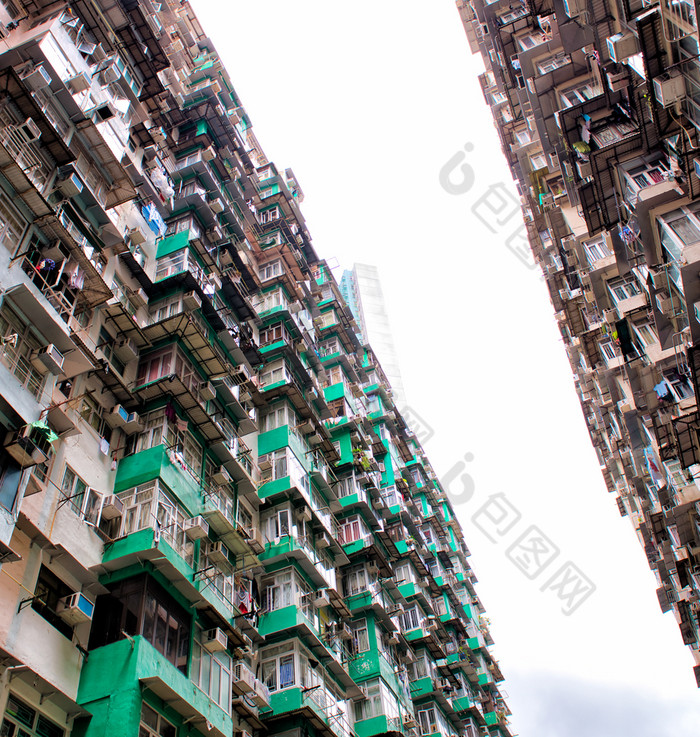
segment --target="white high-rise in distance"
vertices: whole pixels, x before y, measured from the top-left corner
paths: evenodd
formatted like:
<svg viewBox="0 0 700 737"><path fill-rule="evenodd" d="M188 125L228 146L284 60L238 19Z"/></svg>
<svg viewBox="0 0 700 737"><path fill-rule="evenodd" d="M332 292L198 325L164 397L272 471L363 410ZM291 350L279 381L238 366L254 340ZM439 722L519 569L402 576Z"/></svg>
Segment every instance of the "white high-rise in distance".
<svg viewBox="0 0 700 737"><path fill-rule="evenodd" d="M345 270L340 283L340 289L360 328L362 342L371 344L393 389L397 407L405 407L406 401L399 364L377 267L373 265L354 263L352 270Z"/></svg>

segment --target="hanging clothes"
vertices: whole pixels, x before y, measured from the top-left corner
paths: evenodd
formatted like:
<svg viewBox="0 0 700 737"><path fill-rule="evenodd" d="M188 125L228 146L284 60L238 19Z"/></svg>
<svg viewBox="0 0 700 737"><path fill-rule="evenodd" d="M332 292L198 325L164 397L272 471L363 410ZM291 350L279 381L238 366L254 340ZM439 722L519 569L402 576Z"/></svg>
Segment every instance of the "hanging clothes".
<svg viewBox="0 0 700 737"><path fill-rule="evenodd" d="M177 421L177 415L173 404L169 402L165 408L165 417L169 422L174 423Z"/></svg>

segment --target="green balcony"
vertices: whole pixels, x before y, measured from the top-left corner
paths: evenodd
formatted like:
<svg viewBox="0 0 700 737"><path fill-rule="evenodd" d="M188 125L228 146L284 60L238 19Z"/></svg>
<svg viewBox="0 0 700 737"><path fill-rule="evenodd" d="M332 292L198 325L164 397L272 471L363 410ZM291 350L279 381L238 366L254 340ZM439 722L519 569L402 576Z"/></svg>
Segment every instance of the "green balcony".
<svg viewBox="0 0 700 737"><path fill-rule="evenodd" d="M435 684L433 680L430 676L425 676L427 677L420 678L410 683L410 690L412 699L416 699L431 694L435 691Z"/></svg>
<svg viewBox="0 0 700 737"><path fill-rule="evenodd" d="M335 699L321 689L306 690L299 687L294 687L270 694L270 710L260 714L263 721L272 729L282 729L303 728L304 732L308 732L308 724L312 726L319 737L353 737L353 730L346 718L333 718L333 708L335 704Z"/></svg>
<svg viewBox="0 0 700 737"><path fill-rule="evenodd" d="M93 717L85 731L85 737L98 737L106 734L123 735L135 735L139 733L139 721L143 694L149 692L186 720L189 727L199 728L202 733L215 737L229 737L234 729L231 717L213 701L141 636L135 636L91 651L83 664L77 702L92 713Z"/></svg>

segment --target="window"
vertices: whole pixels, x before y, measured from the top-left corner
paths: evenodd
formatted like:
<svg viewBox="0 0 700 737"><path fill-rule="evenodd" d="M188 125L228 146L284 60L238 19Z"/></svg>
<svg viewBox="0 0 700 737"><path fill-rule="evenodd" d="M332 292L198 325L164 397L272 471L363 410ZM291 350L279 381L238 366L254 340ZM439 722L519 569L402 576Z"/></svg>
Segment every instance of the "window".
<svg viewBox="0 0 700 737"><path fill-rule="evenodd" d="M287 332L282 322L278 322L270 325L264 328L261 328L259 332L259 345L262 346L268 345L287 338Z"/></svg>
<svg viewBox="0 0 700 737"><path fill-rule="evenodd" d="M588 263L592 265L597 261L611 256L612 253L603 239L584 242L583 245Z"/></svg>
<svg viewBox="0 0 700 737"><path fill-rule="evenodd" d="M292 571L288 571L280 573L263 583L263 606L268 611L272 611L289 606L294 603L293 598Z"/></svg>
<svg viewBox="0 0 700 737"><path fill-rule="evenodd" d="M280 211L278 206L274 206L274 207L259 211L259 222L263 224L269 223L280 218Z"/></svg>
<svg viewBox="0 0 700 737"><path fill-rule="evenodd" d="M291 531L289 510L286 508L274 511L268 519L263 518L261 525L268 540L273 541L279 540L281 537L289 535Z"/></svg>
<svg viewBox="0 0 700 737"><path fill-rule="evenodd" d="M272 405L272 408L264 414L261 415L260 426L260 432L266 432L287 425L296 425L298 420L293 411L285 404Z"/></svg>
<svg viewBox="0 0 700 737"><path fill-rule="evenodd" d="M562 106L565 108L580 104L601 94L601 91L594 79L591 79L579 82L575 85L560 92L560 98Z"/></svg>
<svg viewBox="0 0 700 737"><path fill-rule="evenodd" d="M438 731L437 719L436 718L435 709L432 707L419 710L417 714L418 720L422 735L432 734Z"/></svg>
<svg viewBox="0 0 700 737"><path fill-rule="evenodd" d="M355 703L355 719L358 721L371 718L375 716L379 716L383 714L382 703L379 682L378 680L373 680L364 684L366 688L367 698Z"/></svg>
<svg viewBox="0 0 700 737"><path fill-rule="evenodd" d="M98 342L98 346L109 363L110 365L118 374L123 375L125 368L125 364L118 358L114 352L115 340L109 332L103 327L101 327L99 333Z"/></svg>
<svg viewBox="0 0 700 737"><path fill-rule="evenodd" d="M101 495L88 487L84 480L79 477L69 466L66 466L61 485L61 490L74 512L93 524L97 524L101 500Z"/></svg>
<svg viewBox="0 0 700 737"><path fill-rule="evenodd" d="M0 307L0 337L12 339L4 344L0 352L0 360L31 395L38 399L41 397L46 381L45 375L35 369L31 361L31 352L47 344L44 340L38 337L30 327L9 306L6 299Z"/></svg>
<svg viewBox="0 0 700 737"><path fill-rule="evenodd" d="M192 652L192 660L190 670L190 678L194 683L198 687L223 709L230 714L232 660L228 652L209 653L201 644L201 628L195 634Z"/></svg>
<svg viewBox="0 0 700 737"><path fill-rule="evenodd" d="M295 685L295 655L293 650L287 645L283 645L263 651L260 655L262 666L262 679L271 693L291 687Z"/></svg>
<svg viewBox="0 0 700 737"><path fill-rule="evenodd" d="M541 154L536 154L529 157L532 171L537 171L548 167L548 163L547 158L545 154L539 153Z"/></svg>
<svg viewBox="0 0 700 737"><path fill-rule="evenodd" d="M547 35L540 31L538 32L532 33L516 38L517 43L521 51L525 51L543 43L549 40Z"/></svg>
<svg viewBox="0 0 700 737"><path fill-rule="evenodd" d="M13 254L19 245L22 235L26 227L26 222L23 218L11 203L10 199L3 190L0 190L0 242Z"/></svg>
<svg viewBox="0 0 700 737"><path fill-rule="evenodd" d="M641 289L635 278L630 276L608 280L607 285L608 291L614 303L616 304L622 301L641 294Z"/></svg>
<svg viewBox="0 0 700 737"><path fill-rule="evenodd" d="M343 587L345 596L352 596L367 591L369 583L364 566L348 571L343 577Z"/></svg>
<svg viewBox="0 0 700 737"><path fill-rule="evenodd" d="M604 360L607 362L616 358L615 346L611 341L607 341L599 344L599 348Z"/></svg>
<svg viewBox="0 0 700 737"><path fill-rule="evenodd" d="M357 516L344 520L340 523L339 541L343 544L347 544L360 539L362 534L362 528L359 517Z"/></svg>
<svg viewBox="0 0 700 737"><path fill-rule="evenodd" d="M187 422L176 418L172 421L167 418L166 408L150 412L142 417L145 426L143 431L138 437L136 444L136 452L140 452L149 448L164 444L181 455L186 466L197 476L201 474L203 459L203 451L202 447L187 429ZM171 415L175 413L173 408Z"/></svg>
<svg viewBox="0 0 700 737"><path fill-rule="evenodd" d="M564 54L557 54L542 60L536 63L537 70L540 75L546 74L551 72L570 63L570 59L568 55Z"/></svg>
<svg viewBox="0 0 700 737"><path fill-rule="evenodd" d="M65 623L56 612L59 600L74 593L72 589L62 581L46 566L42 565L40 569L34 593L35 598L31 607L67 638L72 639L73 628Z"/></svg>
<svg viewBox="0 0 700 737"><path fill-rule="evenodd" d="M514 136L517 141L520 145L525 145L532 140L530 131L526 128L514 131Z"/></svg>
<svg viewBox="0 0 700 737"><path fill-rule="evenodd" d="M177 733L176 727L167 721L153 709L144 703L141 709L141 717L138 737L176 737Z"/></svg>
<svg viewBox="0 0 700 737"><path fill-rule="evenodd" d="M266 292L260 295L256 302L256 307L258 314L281 306L288 307L288 301L284 292L280 287L271 291Z"/></svg>
<svg viewBox="0 0 700 737"><path fill-rule="evenodd" d="M416 629L421 626L422 620L418 607L414 605L414 606L407 610L400 616L401 626L404 632Z"/></svg>
<svg viewBox="0 0 700 737"><path fill-rule="evenodd" d="M19 486L22 476L23 470L19 465L4 449L0 449L0 504L9 511L13 511L17 500Z"/></svg>
<svg viewBox="0 0 700 737"><path fill-rule="evenodd" d="M284 272L281 260L276 260L263 265L259 268L259 277L261 281L267 281L283 274Z"/></svg>
<svg viewBox="0 0 700 737"><path fill-rule="evenodd" d="M318 324L321 328L325 328L335 324L338 322L335 311L331 309L323 313L317 318Z"/></svg>
<svg viewBox="0 0 700 737"><path fill-rule="evenodd" d="M278 360L266 366L260 375L260 380L263 387L271 385L276 383L289 381L285 363L283 360Z"/></svg>
<svg viewBox="0 0 700 737"><path fill-rule="evenodd" d="M20 700L11 693L8 698L5 712L0 730L0 737L61 737L65 736L65 730Z"/></svg>
<svg viewBox="0 0 700 737"><path fill-rule="evenodd" d="M162 655L182 672L186 672L190 640L190 615L159 585L145 574L138 577L133 577L112 586L110 593L97 597L89 646L90 650L123 639L125 634L132 636L140 635Z"/></svg>
<svg viewBox="0 0 700 737"><path fill-rule="evenodd" d="M640 323L633 323L632 327L641 344L645 348L657 343L658 339L654 327L648 322L644 322Z"/></svg>
<svg viewBox="0 0 700 737"><path fill-rule="evenodd" d="M369 651L370 647L368 629L366 618L352 623L350 625L353 632L352 644L352 648L355 654Z"/></svg>

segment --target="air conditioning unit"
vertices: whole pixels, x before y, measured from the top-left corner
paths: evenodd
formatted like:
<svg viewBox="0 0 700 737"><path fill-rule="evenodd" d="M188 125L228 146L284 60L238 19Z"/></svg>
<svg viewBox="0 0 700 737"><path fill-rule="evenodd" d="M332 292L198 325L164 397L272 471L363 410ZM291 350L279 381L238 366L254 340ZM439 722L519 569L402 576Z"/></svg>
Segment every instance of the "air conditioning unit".
<svg viewBox="0 0 700 737"><path fill-rule="evenodd" d="M184 294L183 299L183 308L188 311L193 311L202 307L202 302L201 297L195 291L191 291Z"/></svg>
<svg viewBox="0 0 700 737"><path fill-rule="evenodd" d="M146 237L141 229L137 227L135 227L128 230L127 235L130 241L134 245L140 245L146 242Z"/></svg>
<svg viewBox="0 0 700 737"><path fill-rule="evenodd" d="M137 432L141 432L144 428L144 424L139 416L136 412L131 412L128 416L127 420L122 428L126 435L130 435Z"/></svg>
<svg viewBox="0 0 700 737"><path fill-rule="evenodd" d="M121 428L127 435L139 431L143 429L143 424L139 416L136 412L130 412L121 405L115 405L111 410L106 419L112 427Z"/></svg>
<svg viewBox="0 0 700 737"><path fill-rule="evenodd" d="M317 548L322 549L328 548L331 544L331 540L327 533L321 532L316 539L316 544Z"/></svg>
<svg viewBox="0 0 700 737"><path fill-rule="evenodd" d="M4 448L7 453L13 457L22 468L27 467L45 462L48 458L50 450L50 443L39 432L36 428L27 425L16 431L7 433L4 443Z"/></svg>
<svg viewBox="0 0 700 737"><path fill-rule="evenodd" d="M255 683L256 679L254 674L246 664L242 663L238 663L234 666L232 684L232 689L237 693L252 693L255 689Z"/></svg>
<svg viewBox="0 0 700 737"><path fill-rule="evenodd" d="M626 71L618 73L607 73L607 79L608 87L615 92L626 89L630 82L628 73Z"/></svg>
<svg viewBox="0 0 700 737"><path fill-rule="evenodd" d="M105 497L102 504L101 515L102 519L110 520L118 518L123 515L124 507L123 501L116 495L112 494Z"/></svg>
<svg viewBox="0 0 700 737"><path fill-rule="evenodd" d="M199 393L201 398L206 401L213 401L216 397L216 389L213 383L209 382L202 382L199 387Z"/></svg>
<svg viewBox="0 0 700 737"><path fill-rule="evenodd" d="M212 475L212 479L215 484L222 486L232 483L232 477L224 466L222 466Z"/></svg>
<svg viewBox="0 0 700 737"><path fill-rule="evenodd" d="M70 175L58 182L58 189L67 197L74 197L78 195L83 191L84 187L83 183L75 173L71 173Z"/></svg>
<svg viewBox="0 0 700 737"><path fill-rule="evenodd" d="M665 108L670 106L684 99L686 95L685 81L680 72L676 71L670 73L666 73L658 77L653 80L654 92L657 101Z"/></svg>
<svg viewBox="0 0 700 737"><path fill-rule="evenodd" d="M183 525L183 529L189 540L197 540L208 537L209 532L209 526L206 520L201 515L185 520Z"/></svg>
<svg viewBox="0 0 700 737"><path fill-rule="evenodd" d="M403 720L403 724L404 728L409 729L413 729L418 727L417 723L413 717L409 715L404 715Z"/></svg>
<svg viewBox="0 0 700 737"><path fill-rule="evenodd" d="M111 84L116 82L120 79L122 75L116 63L111 63L110 65L101 70L100 75L102 84L104 85Z"/></svg>
<svg viewBox="0 0 700 737"><path fill-rule="evenodd" d="M42 368L47 370L52 374L57 375L61 374L63 368L64 358L60 351L52 344L43 348L38 349L31 354L31 361L35 368L41 370Z"/></svg>
<svg viewBox="0 0 700 737"><path fill-rule="evenodd" d="M31 90L36 91L48 87L51 83L51 75L41 64L21 77L23 83Z"/></svg>
<svg viewBox="0 0 700 737"><path fill-rule="evenodd" d="M304 507L298 510L296 515L298 520L301 521L310 522L312 518L312 514L311 510L308 506L304 506Z"/></svg>
<svg viewBox="0 0 700 737"><path fill-rule="evenodd" d="M167 135L165 131L162 127L152 127L149 132L153 140L157 143L163 143L167 140Z"/></svg>
<svg viewBox="0 0 700 737"><path fill-rule="evenodd" d="M133 304L138 308L146 306L148 302L148 296L145 291L141 288L130 291L130 299Z"/></svg>
<svg viewBox="0 0 700 737"><path fill-rule="evenodd" d="M354 633L352 629L349 624L345 623L338 626L338 634L341 639L346 640L350 640L354 637Z"/></svg>
<svg viewBox="0 0 700 737"><path fill-rule="evenodd" d="M388 644L391 645L398 645L400 641L398 636L396 635L392 635L388 640Z"/></svg>
<svg viewBox="0 0 700 737"><path fill-rule="evenodd" d="M76 592L59 600L56 613L60 616L62 620L71 626L75 626L81 624L86 623L91 621L94 613L94 604L89 600L80 592Z"/></svg>
<svg viewBox="0 0 700 737"><path fill-rule="evenodd" d="M639 43L637 37L632 33L618 33L607 38L607 47L610 58L616 63L620 63L639 52Z"/></svg>
<svg viewBox="0 0 700 737"><path fill-rule="evenodd" d="M330 606L330 600L327 589L321 589L314 593L313 602L315 606L320 607L325 607Z"/></svg>
<svg viewBox="0 0 700 737"><path fill-rule="evenodd" d="M115 352L122 361L126 363L137 358L139 354L139 350L134 340L123 336L115 345Z"/></svg>
<svg viewBox="0 0 700 737"><path fill-rule="evenodd" d="M41 132L38 126L31 118L27 118L23 123L17 126L16 133L22 138L25 143L30 143L38 141L41 136Z"/></svg>
<svg viewBox="0 0 700 737"><path fill-rule="evenodd" d="M210 146L202 150L202 159L205 161L209 161L213 160L216 156L216 151L213 146Z"/></svg>
<svg viewBox="0 0 700 737"><path fill-rule="evenodd" d="M219 198L215 198L208 203L212 211L217 214L224 212L224 205L223 201Z"/></svg>
<svg viewBox="0 0 700 737"><path fill-rule="evenodd" d="M373 562L371 562L367 564L367 573L372 576L374 576L378 575L380 570L377 564Z"/></svg>
<svg viewBox="0 0 700 737"><path fill-rule="evenodd" d="M214 628L202 633L202 646L208 651L212 653L225 651L228 647L228 637L222 629L218 628Z"/></svg>
<svg viewBox="0 0 700 737"><path fill-rule="evenodd" d="M258 679L256 679L254 692L250 696L257 707L261 708L269 706L270 700L269 690L266 684Z"/></svg>
<svg viewBox="0 0 700 737"><path fill-rule="evenodd" d="M258 462L258 466L262 472L263 471L270 470L272 467L272 463L269 457L270 456L266 454L259 457Z"/></svg>
<svg viewBox="0 0 700 737"><path fill-rule="evenodd" d="M208 558L210 562L220 567L228 568L232 565L229 557L229 550L222 542L215 542L209 547Z"/></svg>
<svg viewBox="0 0 700 737"><path fill-rule="evenodd" d="M237 649L239 653L246 654L252 652L253 643L250 637L244 633L239 633L242 643Z"/></svg>
<svg viewBox="0 0 700 737"><path fill-rule="evenodd" d="M673 298L667 293L662 291L658 291L655 296L656 306L661 313L667 316L672 316L674 312Z"/></svg>
<svg viewBox="0 0 700 737"><path fill-rule="evenodd" d="M76 94L87 91L91 86L91 79L90 75L84 72L82 72L68 79L65 83L71 93Z"/></svg>

